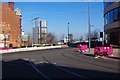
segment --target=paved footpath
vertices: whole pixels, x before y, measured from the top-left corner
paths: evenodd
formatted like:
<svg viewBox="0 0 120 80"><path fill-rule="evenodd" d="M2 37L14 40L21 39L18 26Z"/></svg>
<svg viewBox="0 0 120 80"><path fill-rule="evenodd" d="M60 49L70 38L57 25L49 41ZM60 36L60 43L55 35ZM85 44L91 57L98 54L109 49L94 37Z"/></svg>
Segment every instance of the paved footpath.
<svg viewBox="0 0 120 80"><path fill-rule="evenodd" d="M49 49L61 48L65 48L69 46L66 45L61 45L57 46L52 46L40 47L32 47L22 48L12 49L4 50L0 50L0 54L7 53L15 52L28 51L40 50Z"/></svg>
<svg viewBox="0 0 120 80"><path fill-rule="evenodd" d="M108 57L103 56L102 58L107 59L115 59L120 60L120 49L113 49L113 54L112 55L108 55ZM85 55L92 56L94 55L94 49L92 48L91 47L90 52L84 53Z"/></svg>

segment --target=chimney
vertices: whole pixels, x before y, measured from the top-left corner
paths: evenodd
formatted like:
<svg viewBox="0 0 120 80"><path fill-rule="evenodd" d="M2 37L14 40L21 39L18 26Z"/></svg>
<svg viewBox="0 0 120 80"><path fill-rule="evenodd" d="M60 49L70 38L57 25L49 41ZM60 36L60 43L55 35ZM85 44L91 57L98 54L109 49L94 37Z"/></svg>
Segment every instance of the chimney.
<svg viewBox="0 0 120 80"><path fill-rule="evenodd" d="M14 2L8 2L8 6L13 12L14 8Z"/></svg>

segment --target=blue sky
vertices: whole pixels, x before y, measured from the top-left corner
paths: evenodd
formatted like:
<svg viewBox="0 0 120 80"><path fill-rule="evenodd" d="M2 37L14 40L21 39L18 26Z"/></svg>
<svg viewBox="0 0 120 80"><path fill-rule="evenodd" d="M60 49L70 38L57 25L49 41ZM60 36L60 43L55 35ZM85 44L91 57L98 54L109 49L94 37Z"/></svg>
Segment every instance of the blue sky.
<svg viewBox="0 0 120 80"><path fill-rule="evenodd" d="M66 37L67 35L67 28L68 24L67 24L69 21L70 33L72 33L74 37L74 38L78 38L82 35L83 37L88 31L88 15L87 13L88 9L87 2L15 2L15 10L18 7L22 12L22 27L23 31L27 34L32 32L32 28L31 19L36 17L40 17L40 19L47 20L48 22L48 32L50 32L55 33L59 38L63 33ZM98 30L103 31L104 22L103 13L103 3L101 2L92 2L91 1L90 6L91 25L94 25L94 27L92 27L92 30L96 29L100 29Z"/></svg>

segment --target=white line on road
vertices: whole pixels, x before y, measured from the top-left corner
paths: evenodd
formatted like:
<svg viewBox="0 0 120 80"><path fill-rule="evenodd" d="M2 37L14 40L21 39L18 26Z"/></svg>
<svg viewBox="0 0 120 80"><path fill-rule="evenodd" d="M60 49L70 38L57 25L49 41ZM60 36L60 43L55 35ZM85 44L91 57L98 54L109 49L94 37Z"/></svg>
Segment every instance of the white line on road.
<svg viewBox="0 0 120 80"><path fill-rule="evenodd" d="M30 65L41 75L45 78L47 79L45 80L50 80L46 77L48 76L46 76L35 67L32 63L30 59L29 58Z"/></svg>
<svg viewBox="0 0 120 80"><path fill-rule="evenodd" d="M88 80L89 80L89 79L83 76L71 71L64 68L62 68L49 61L43 56L43 59L49 63L62 70L66 72L74 75L80 78L82 78Z"/></svg>

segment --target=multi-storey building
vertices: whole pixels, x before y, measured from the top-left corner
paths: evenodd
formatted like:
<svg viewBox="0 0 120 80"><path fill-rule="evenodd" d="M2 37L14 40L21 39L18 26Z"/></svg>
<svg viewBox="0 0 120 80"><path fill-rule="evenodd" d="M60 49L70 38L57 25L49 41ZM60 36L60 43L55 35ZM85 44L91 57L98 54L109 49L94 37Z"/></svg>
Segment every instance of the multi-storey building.
<svg viewBox="0 0 120 80"><path fill-rule="evenodd" d="M1 4L0 2L0 7L1 5L0 10L0 47L19 47L20 46L21 38L21 11L17 8L18 9L14 10L14 2L8 2L8 5L6 5L6 4L2 2Z"/></svg>
<svg viewBox="0 0 120 80"><path fill-rule="evenodd" d="M47 21L45 20L40 20L39 18L35 20L35 27L33 29L33 44L42 44L46 43L47 31Z"/></svg>
<svg viewBox="0 0 120 80"><path fill-rule="evenodd" d="M104 5L104 23L106 24L104 24L105 38L106 43L112 44L113 45L120 46L120 1L118 2L105 2Z"/></svg>

